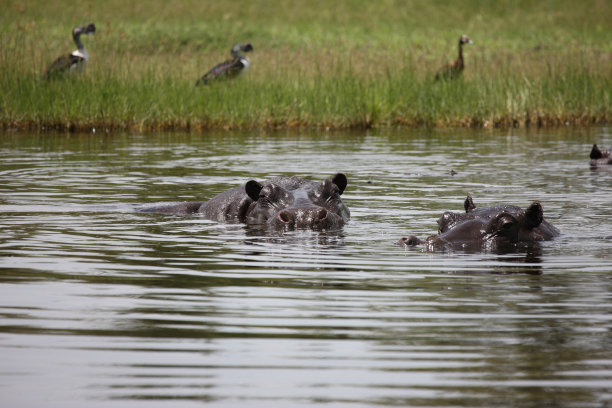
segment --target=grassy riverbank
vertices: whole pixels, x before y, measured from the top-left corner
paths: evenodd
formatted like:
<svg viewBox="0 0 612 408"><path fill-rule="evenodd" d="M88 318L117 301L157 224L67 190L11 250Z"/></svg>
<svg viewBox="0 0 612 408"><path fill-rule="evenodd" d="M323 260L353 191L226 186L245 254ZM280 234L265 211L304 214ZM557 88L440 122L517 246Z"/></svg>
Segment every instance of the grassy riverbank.
<svg viewBox="0 0 612 408"><path fill-rule="evenodd" d="M32 1L11 2L0 17L0 123L5 129L134 130L289 127L454 126L525 126L586 125L612 122L612 3L598 0L576 1L497 1L459 0L449 4L440 1L372 2L357 0L332 3L315 1L303 2L239 1L211 4L199 1L145 1L135 5L117 1L86 3ZM38 80L46 65L60 54L74 49L70 36L72 26L92 21L99 27L95 36L83 39L92 58L85 74L78 78L48 83ZM251 72L236 81L195 88L195 80L216 63L228 57L232 42L247 41L254 43ZM461 80L435 82L432 77L441 65L456 58L456 43L460 34L467 33L477 44L465 47L466 69Z"/></svg>

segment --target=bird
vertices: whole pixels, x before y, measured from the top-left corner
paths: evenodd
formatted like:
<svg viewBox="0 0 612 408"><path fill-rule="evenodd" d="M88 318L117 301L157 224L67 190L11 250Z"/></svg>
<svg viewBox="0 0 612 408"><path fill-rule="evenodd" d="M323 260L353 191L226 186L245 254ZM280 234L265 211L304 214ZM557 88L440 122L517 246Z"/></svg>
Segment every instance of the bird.
<svg viewBox="0 0 612 408"><path fill-rule="evenodd" d="M459 44L458 57L454 62L450 63L443 67L436 73L435 80L446 79L453 79L457 77L461 74L464 69L463 48L463 44L475 44L472 40L465 35L462 35L459 40Z"/></svg>
<svg viewBox="0 0 612 408"><path fill-rule="evenodd" d="M590 167L593 169L605 166L607 169L607 165L612 165L612 150L601 149L595 144L594 144L590 153Z"/></svg>
<svg viewBox="0 0 612 408"><path fill-rule="evenodd" d="M597 144L594 144L590 153L590 159L595 160L608 158L612 158L612 150L603 149L603 150L598 147Z"/></svg>
<svg viewBox="0 0 612 408"><path fill-rule="evenodd" d="M253 46L249 43L238 43L233 46L231 50L232 59L230 59L218 64L207 72L196 82L196 86L203 84L204 85L208 84L211 81L224 78L232 79L247 72L250 66L250 60L242 53L253 51Z"/></svg>
<svg viewBox="0 0 612 408"><path fill-rule="evenodd" d="M92 23L85 26L77 26L72 31L73 40L77 47L77 49L71 53L60 56L54 61L50 65L43 74L42 79L47 80L60 77L70 72L82 72L85 68L89 59L89 55L81 40L81 35L83 34L87 35L95 33L96 28L94 24Z"/></svg>

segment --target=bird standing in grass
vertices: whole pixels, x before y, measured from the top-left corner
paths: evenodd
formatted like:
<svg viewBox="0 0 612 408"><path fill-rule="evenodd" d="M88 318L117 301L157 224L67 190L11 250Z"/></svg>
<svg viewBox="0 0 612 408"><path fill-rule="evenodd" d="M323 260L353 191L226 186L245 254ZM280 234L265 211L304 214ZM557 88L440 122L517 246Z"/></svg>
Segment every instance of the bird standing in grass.
<svg viewBox="0 0 612 408"><path fill-rule="evenodd" d="M253 46L249 43L240 43L233 46L231 50L232 58L225 61L215 66L205 74L196 82L196 86L203 84L206 85L211 81L223 78L227 78L231 79L247 72L250 66L250 60L242 53L253 51Z"/></svg>
<svg viewBox="0 0 612 408"><path fill-rule="evenodd" d="M47 68L42 77L43 80L47 80L60 77L70 72L82 72L85 68L89 59L89 56L87 51L81 40L81 35L84 34L88 35L96 32L95 24L91 23L86 26L79 27L75 27L72 32L73 39L78 49L71 53L60 56Z"/></svg>
<svg viewBox="0 0 612 408"><path fill-rule="evenodd" d="M448 64L440 69L435 76L435 80L446 79L453 79L457 77L461 74L464 69L463 46L465 44L473 44L475 43L466 36L467 35L462 35L459 40L459 44L458 57L454 62Z"/></svg>

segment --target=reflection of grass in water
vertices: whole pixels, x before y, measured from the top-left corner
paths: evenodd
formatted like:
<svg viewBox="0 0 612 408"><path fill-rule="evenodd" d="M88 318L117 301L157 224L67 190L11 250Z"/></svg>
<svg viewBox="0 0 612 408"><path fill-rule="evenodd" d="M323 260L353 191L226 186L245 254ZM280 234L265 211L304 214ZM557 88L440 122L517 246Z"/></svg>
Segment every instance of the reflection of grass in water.
<svg viewBox="0 0 612 408"><path fill-rule="evenodd" d="M222 5L191 1L175 2L147 2L136 5L120 2L94 2L84 10L75 10L71 3L32 1L25 7L15 5L0 17L0 109L3 125L70 128L191 129L214 127L273 127L278 126L359 127L393 125L462 126L586 124L609 121L612 115L612 64L610 59L612 31L604 29L612 18L612 4L594 1L582 5L533 2L518 7L512 2L497 2L484 8L475 0L441 4L437 2L409 2L405 6L356 0L321 4L280 2L272 7L268 2L242 1ZM97 36L84 39L92 59L85 75L77 80L48 83L36 81L48 63L60 53L74 49L69 34L73 24L91 21L98 23ZM252 69L244 79L195 89L192 84L211 66L228 57L232 42L246 40L253 42ZM466 69L462 80L434 83L433 74L444 63L455 58L457 37L465 31L477 44L465 47Z"/></svg>

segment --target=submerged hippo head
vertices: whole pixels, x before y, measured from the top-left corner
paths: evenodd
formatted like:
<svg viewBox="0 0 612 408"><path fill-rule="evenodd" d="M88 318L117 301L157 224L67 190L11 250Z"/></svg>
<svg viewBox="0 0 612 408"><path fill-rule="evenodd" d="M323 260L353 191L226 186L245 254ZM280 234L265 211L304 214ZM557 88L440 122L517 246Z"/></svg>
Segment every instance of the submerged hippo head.
<svg viewBox="0 0 612 408"><path fill-rule="evenodd" d="M542 204L538 201L534 201L528 208L524 210L517 206L511 205L499 205L482 208L476 208L470 195L469 194L464 202L465 213L460 213L447 211L437 221L439 234L442 234L469 220L476 219L489 220L502 213L506 213L514 217L518 223L518 242L524 242L550 240L559 235L559 231L544 219Z"/></svg>
<svg viewBox="0 0 612 408"><path fill-rule="evenodd" d="M264 182L259 182L251 180L245 184L245 192L252 201L247 211L245 220L247 224L266 224L277 229L307 228L312 229L331 229L341 227L350 218L350 213L340 197L347 185L347 179L344 174L338 173L331 178L318 182L292 177L280 177Z"/></svg>
<svg viewBox="0 0 612 408"><path fill-rule="evenodd" d="M508 247L519 242L519 234L520 222L511 214L502 212L490 219L477 218L464 221L452 229L440 234L429 237L426 241L427 249L432 250L459 249L476 250L481 248L500 249Z"/></svg>
<svg viewBox="0 0 612 408"><path fill-rule="evenodd" d="M471 250L488 249L500 250L518 243L527 243L552 239L559 234L558 230L544 219L542 206L538 201L534 202L525 210L513 205L499 205L480 209L476 208L470 196L464 202L465 213L445 212L438 220L438 235L431 236L424 242L413 236L401 239L398 244L405 246L414 246L424 243L428 250L465 249Z"/></svg>

